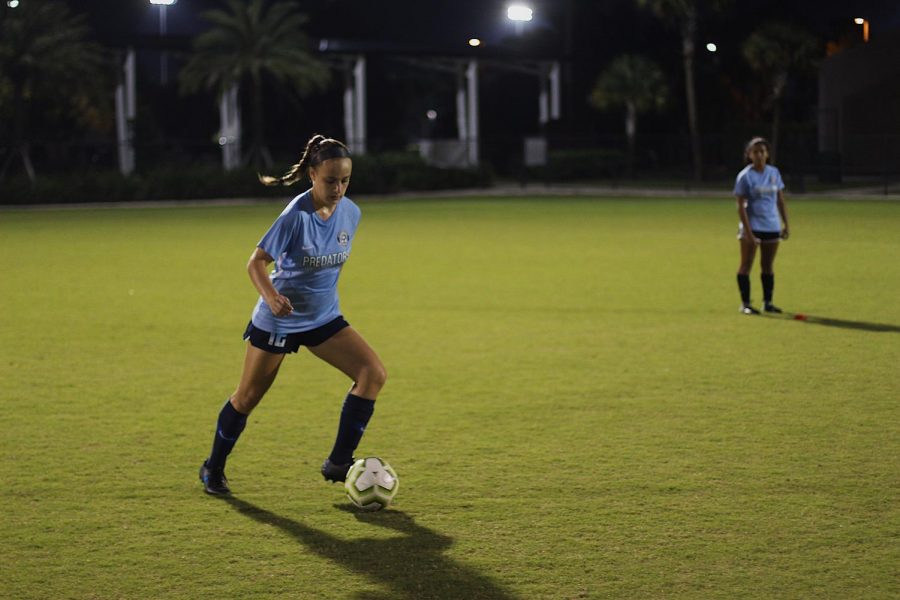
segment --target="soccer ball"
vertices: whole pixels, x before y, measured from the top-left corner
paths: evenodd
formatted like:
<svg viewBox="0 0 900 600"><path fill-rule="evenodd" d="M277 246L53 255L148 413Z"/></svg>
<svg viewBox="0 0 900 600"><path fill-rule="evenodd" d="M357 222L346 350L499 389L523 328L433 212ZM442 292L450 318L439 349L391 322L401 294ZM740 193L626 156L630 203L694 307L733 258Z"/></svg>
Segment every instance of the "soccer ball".
<svg viewBox="0 0 900 600"><path fill-rule="evenodd" d="M363 510L374 511L387 507L395 497L399 488L399 479L393 468L379 457L366 457L355 461L348 471L345 482L345 487L348 497L352 503Z"/></svg>

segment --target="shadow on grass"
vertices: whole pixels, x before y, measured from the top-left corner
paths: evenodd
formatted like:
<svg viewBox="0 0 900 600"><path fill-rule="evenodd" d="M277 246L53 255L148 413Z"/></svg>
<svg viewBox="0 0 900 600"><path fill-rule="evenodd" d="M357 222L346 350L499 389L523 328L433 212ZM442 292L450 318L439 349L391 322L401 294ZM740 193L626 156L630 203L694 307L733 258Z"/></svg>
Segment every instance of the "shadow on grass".
<svg viewBox="0 0 900 600"><path fill-rule="evenodd" d="M238 512L259 522L277 527L294 538L312 552L341 566L363 575L390 588L385 598L432 599L449 598L515 599L514 595L504 590L485 576L443 555L443 551L453 544L452 538L419 525L405 513L392 509L374 513L357 511L348 506L334 505L339 509L353 514L358 521L366 526L386 527L404 535L385 539L372 539L344 540L300 522L278 515L235 497L224 497ZM340 572L335 571L335 582L340 581Z"/></svg>
<svg viewBox="0 0 900 600"><path fill-rule="evenodd" d="M900 326L888 324L846 320L796 313L785 312L781 315L762 313L765 317L786 320L794 320L802 323L842 328L878 332L892 332L896 333L900 332Z"/></svg>

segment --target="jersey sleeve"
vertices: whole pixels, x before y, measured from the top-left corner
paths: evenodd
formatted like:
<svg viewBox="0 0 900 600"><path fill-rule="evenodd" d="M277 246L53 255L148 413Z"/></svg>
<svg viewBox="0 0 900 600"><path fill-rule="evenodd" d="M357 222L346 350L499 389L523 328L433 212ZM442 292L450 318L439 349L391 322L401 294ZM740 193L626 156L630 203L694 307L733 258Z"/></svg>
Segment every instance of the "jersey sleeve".
<svg viewBox="0 0 900 600"><path fill-rule="evenodd" d="M737 176L733 190L733 194L738 197L749 198L751 194L748 180L743 172Z"/></svg>
<svg viewBox="0 0 900 600"><path fill-rule="evenodd" d="M783 190L785 187L781 174L779 169L772 167L775 169L776 179L776 185L778 190Z"/></svg>
<svg viewBox="0 0 900 600"><path fill-rule="evenodd" d="M298 215L296 211L285 211L280 215L269 229L258 242L257 247L263 250L275 260L290 248L295 239L298 229Z"/></svg>
<svg viewBox="0 0 900 600"><path fill-rule="evenodd" d="M353 221L354 227L354 233L358 227L359 223L361 219L361 210L358 205L354 204L354 210L355 208Z"/></svg>

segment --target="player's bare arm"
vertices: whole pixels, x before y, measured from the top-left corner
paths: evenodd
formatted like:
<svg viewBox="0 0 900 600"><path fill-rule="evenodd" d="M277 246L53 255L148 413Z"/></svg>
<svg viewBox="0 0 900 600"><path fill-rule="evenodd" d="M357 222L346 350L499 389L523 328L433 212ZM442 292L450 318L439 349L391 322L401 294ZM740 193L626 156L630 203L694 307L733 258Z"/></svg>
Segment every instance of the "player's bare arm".
<svg viewBox="0 0 900 600"><path fill-rule="evenodd" d="M256 248L248 261L247 268L251 281L271 309L273 314L280 317L286 316L292 312L293 308L289 299L281 294L274 288L268 275L268 267L275 260L260 248Z"/></svg>

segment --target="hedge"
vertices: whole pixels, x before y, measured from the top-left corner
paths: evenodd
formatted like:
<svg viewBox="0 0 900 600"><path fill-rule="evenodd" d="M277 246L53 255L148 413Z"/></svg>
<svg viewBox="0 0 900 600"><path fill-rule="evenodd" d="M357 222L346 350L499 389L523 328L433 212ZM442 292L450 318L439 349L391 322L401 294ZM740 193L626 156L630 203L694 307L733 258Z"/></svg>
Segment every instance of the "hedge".
<svg viewBox="0 0 900 600"><path fill-rule="evenodd" d="M116 171L88 171L72 174L39 175L35 184L23 176L7 178L0 182L0 204L10 205L60 203L113 202L261 197L283 197L286 191L280 187L266 187L260 184L253 167L224 172L217 164L204 164L176 166L137 172L126 178ZM351 189L351 194L379 194L412 191L485 187L492 185L491 171L484 167L473 169L444 169L428 165L416 153L386 153L379 155L363 155L355 157Z"/></svg>

